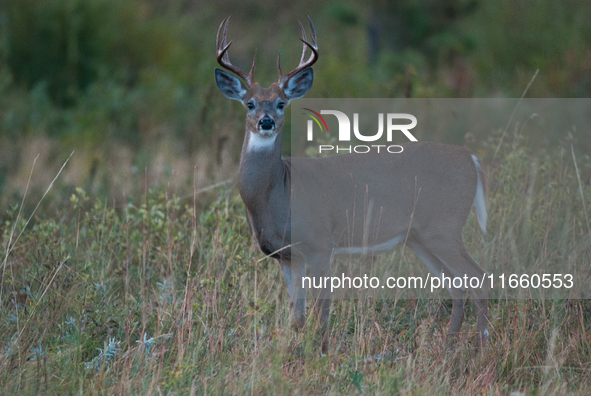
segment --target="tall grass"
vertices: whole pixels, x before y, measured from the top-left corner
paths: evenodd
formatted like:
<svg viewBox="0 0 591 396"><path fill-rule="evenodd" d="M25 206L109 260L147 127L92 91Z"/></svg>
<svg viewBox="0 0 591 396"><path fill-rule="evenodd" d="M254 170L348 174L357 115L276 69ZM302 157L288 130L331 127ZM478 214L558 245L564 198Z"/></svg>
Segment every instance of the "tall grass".
<svg viewBox="0 0 591 396"><path fill-rule="evenodd" d="M8 257L2 280L0 323L0 388L2 394L204 394L208 393L299 394L507 394L514 391L529 394L587 394L590 385L591 341L591 306L587 300L490 300L490 343L482 354L475 351L472 334L475 318L471 304L467 306L467 322L457 347L450 352L443 344L451 307L449 300L383 300L335 301L332 306L329 355L321 355L319 341L311 331L296 333L289 329L286 289L277 264L252 246L242 204L234 188L220 186L202 193L212 195L213 204L200 209L197 196L178 198L167 189L149 190L140 198L127 197L124 207L114 207L110 201L93 199L79 187L67 203L56 204L56 213L38 214L33 225L26 228L17 204L5 213L0 228L2 258L13 241L13 231L25 230ZM469 249L485 267L503 262L556 262L573 261L589 266L591 245L584 217L578 216L591 193L589 186L580 184L570 151L564 148L532 156L518 133L511 133L504 140L493 163L492 152L501 139L495 134L482 149L489 180L489 229L485 240L478 231L475 216L471 216L464 234ZM588 156L577 162L583 181L591 170ZM417 260L408 248L402 260Z"/></svg>

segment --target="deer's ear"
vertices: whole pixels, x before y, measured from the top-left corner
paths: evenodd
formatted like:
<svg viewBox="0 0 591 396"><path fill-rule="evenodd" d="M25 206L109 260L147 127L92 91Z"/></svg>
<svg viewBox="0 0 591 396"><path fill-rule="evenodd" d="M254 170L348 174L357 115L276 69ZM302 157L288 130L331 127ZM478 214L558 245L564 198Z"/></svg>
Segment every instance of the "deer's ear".
<svg viewBox="0 0 591 396"><path fill-rule="evenodd" d="M219 90L228 98L233 100L242 101L247 92L247 89L240 79L216 67L215 74L216 84Z"/></svg>
<svg viewBox="0 0 591 396"><path fill-rule="evenodd" d="M300 72L288 80L287 86L284 90L285 95L290 99L297 99L302 97L311 89L313 81L313 70L309 67Z"/></svg>

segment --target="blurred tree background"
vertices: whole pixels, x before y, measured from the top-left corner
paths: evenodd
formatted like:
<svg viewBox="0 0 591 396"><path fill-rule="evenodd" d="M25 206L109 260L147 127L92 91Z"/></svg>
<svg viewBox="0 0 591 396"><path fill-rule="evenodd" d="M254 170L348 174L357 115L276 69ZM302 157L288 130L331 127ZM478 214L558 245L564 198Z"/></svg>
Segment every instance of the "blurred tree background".
<svg viewBox="0 0 591 396"><path fill-rule="evenodd" d="M230 103L214 86L215 36L220 20L231 14L229 37L235 41L230 51L233 63L247 69L258 47L257 81L266 86L276 80L275 58L280 48L285 69L297 64L301 50L297 21L310 14L317 31L321 53L310 97L519 97L538 68L540 72L527 95L531 97L588 97L591 93L591 3L587 0L502 0L491 2L480 0L385 0L316 2L309 0L296 2L220 0L3 0L0 4L0 209L14 203L24 192L34 160L38 156L30 190L33 195L42 193L73 149L74 154L53 192L67 198L76 185L115 202L140 193L150 186L165 185L182 196L207 185L233 177L242 142L244 113L238 103Z"/></svg>

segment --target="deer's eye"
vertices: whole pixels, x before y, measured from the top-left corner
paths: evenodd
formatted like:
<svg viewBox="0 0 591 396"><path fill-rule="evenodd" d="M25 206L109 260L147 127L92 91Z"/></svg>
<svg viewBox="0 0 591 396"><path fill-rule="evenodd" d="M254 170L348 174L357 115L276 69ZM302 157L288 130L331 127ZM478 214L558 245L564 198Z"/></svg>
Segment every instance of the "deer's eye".
<svg viewBox="0 0 591 396"><path fill-rule="evenodd" d="M277 103L279 104L277 105L278 109L283 109L285 105L283 102L279 102L281 103Z"/></svg>
<svg viewBox="0 0 591 396"><path fill-rule="evenodd" d="M255 107L254 103L250 102L247 104L248 109L253 109Z"/></svg>

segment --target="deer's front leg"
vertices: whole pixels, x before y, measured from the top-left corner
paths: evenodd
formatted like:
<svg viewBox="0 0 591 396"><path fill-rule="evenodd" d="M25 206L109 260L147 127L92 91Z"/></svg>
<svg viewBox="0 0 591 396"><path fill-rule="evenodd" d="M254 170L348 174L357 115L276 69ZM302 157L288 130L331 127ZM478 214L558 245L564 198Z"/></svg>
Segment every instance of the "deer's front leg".
<svg viewBox="0 0 591 396"><path fill-rule="evenodd" d="M291 323L291 327L298 329L303 327L305 323L306 290L303 286L302 281L305 274L305 263L301 260L292 260L294 261L281 260L280 263L283 275L286 282L289 298L289 304Z"/></svg>
<svg viewBox="0 0 591 396"><path fill-rule="evenodd" d="M321 285L326 287L316 288L312 287L311 290L314 301L314 308L315 328L321 338L322 346L322 353L328 353L329 331L329 319L331 298L330 291L331 263L332 255L319 255L308 260L308 273L313 280L314 285Z"/></svg>
<svg viewBox="0 0 591 396"><path fill-rule="evenodd" d="M329 325L330 303L331 303L329 291L312 289L312 293L314 300L314 320L315 318L314 327L316 332L320 337L322 344L322 353L328 353L329 337ZM330 274L321 275L330 277Z"/></svg>

